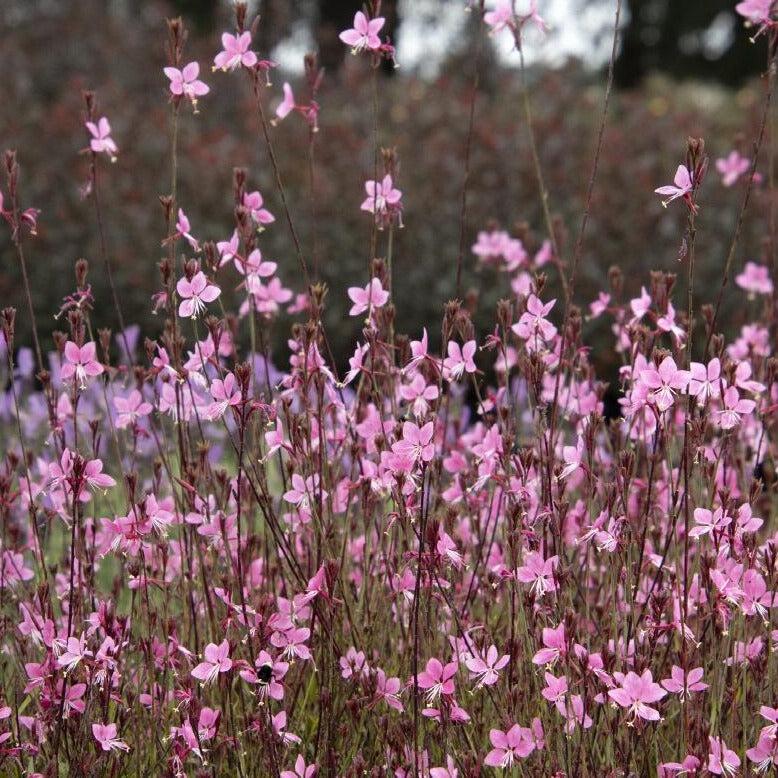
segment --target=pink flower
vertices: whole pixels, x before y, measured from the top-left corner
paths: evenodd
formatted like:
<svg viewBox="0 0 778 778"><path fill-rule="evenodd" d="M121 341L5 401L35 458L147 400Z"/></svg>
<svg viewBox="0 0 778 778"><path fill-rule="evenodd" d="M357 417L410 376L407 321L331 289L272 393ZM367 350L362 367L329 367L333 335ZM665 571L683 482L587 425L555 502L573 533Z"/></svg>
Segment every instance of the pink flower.
<svg viewBox="0 0 778 778"><path fill-rule="evenodd" d="M61 369L61 378L66 381L74 376L81 390L86 389L86 377L92 377L102 374L104 370L103 366L95 359L96 351L96 345L92 340L80 348L72 341L67 341L64 352L66 362Z"/></svg>
<svg viewBox="0 0 778 778"><path fill-rule="evenodd" d="M681 667L674 665L671 671L671 678L661 680L662 687L671 693L677 693L681 702L685 702L685 697L691 692L702 691L708 688L707 684L701 682L703 675L703 669L700 667L690 670L687 674Z"/></svg>
<svg viewBox="0 0 778 778"><path fill-rule="evenodd" d="M580 434L577 439L576 446L563 446L563 454L564 466L558 477L560 481L582 468L582 463L584 452L584 442L583 438Z"/></svg>
<svg viewBox="0 0 778 778"><path fill-rule="evenodd" d="M498 659L498 651L495 645L491 645L488 650L485 658L478 656L469 657L465 662L467 667L470 672L478 681L475 688L478 689L485 685L493 685L498 682L499 676L498 671L507 665L510 660L510 656L506 654Z"/></svg>
<svg viewBox="0 0 778 778"><path fill-rule="evenodd" d="M756 404L754 401L740 398L737 388L731 386L724 393L722 409L718 412L719 416L719 425L722 430L729 430L740 425L742 414L750 415L754 411Z"/></svg>
<svg viewBox="0 0 778 778"><path fill-rule="evenodd" d="M531 591L539 598L549 591L555 591L557 587L554 578L554 569L558 563L558 556L553 556L545 560L541 552L528 552L524 559L524 565L515 571L516 580L526 584L531 584Z"/></svg>
<svg viewBox="0 0 778 778"><path fill-rule="evenodd" d="M300 737L293 733L286 731L287 719L287 715L285 711L280 711L279 713L273 716L271 720L274 732L280 738L283 743L287 746L293 743L300 744L302 741Z"/></svg>
<svg viewBox="0 0 778 778"><path fill-rule="evenodd" d="M477 369L473 359L477 349L477 345L475 340L470 340L461 347L454 341L449 341L447 347L448 355L443 363L443 374L446 379L450 381L455 381L460 379L465 372L470 373L475 373Z"/></svg>
<svg viewBox="0 0 778 778"><path fill-rule="evenodd" d="M506 768L512 767L515 759L526 758L537 748L542 748L543 731L539 719L534 719L532 728L524 728L515 723L507 732L491 728L489 735L493 750L488 753L484 761L487 766Z"/></svg>
<svg viewBox="0 0 778 778"><path fill-rule="evenodd" d="M268 210L263 207L264 203L263 198L260 192L255 190L249 193L243 193L242 204L249 212L252 219L255 223L260 231L265 227L263 226L274 222L275 218Z"/></svg>
<svg viewBox="0 0 778 778"><path fill-rule="evenodd" d="M747 262L743 271L735 277L736 284L748 292L751 299L757 294L770 295L773 291L773 284L770 278L768 266L758 265L753 262Z"/></svg>
<svg viewBox="0 0 778 778"><path fill-rule="evenodd" d="M710 749L707 768L710 772L716 775L727 775L734 776L741 762L736 752L728 748L722 738L715 738L709 735L709 743Z"/></svg>
<svg viewBox="0 0 778 778"><path fill-rule="evenodd" d="M640 383L651 390L648 399L656 405L657 409L662 413L674 405L676 392L685 390L689 383L691 377L688 371L678 369L673 358L667 355L658 368L650 367L642 370L639 375Z"/></svg>
<svg viewBox="0 0 778 778"><path fill-rule="evenodd" d="M0 585L7 586L12 586L17 583L33 579L35 575L33 571L25 566L24 556L20 553L13 551L5 550L0 558Z"/></svg>
<svg viewBox="0 0 778 778"><path fill-rule="evenodd" d="M489 11L484 14L484 21L490 28L490 34L495 34L504 29L513 27L513 0L497 0L494 11Z"/></svg>
<svg viewBox="0 0 778 778"><path fill-rule="evenodd" d="M221 38L223 51L219 52L214 59L214 69L228 70L232 71L241 66L249 68L253 67L258 61L257 55L252 51L248 51L251 44L251 34L248 30L238 35L233 35L229 33L224 33Z"/></svg>
<svg viewBox="0 0 778 778"><path fill-rule="evenodd" d="M555 677L551 672L545 672L544 675L546 682L546 686L541 692L542 696L547 700L555 704L562 703L563 707L568 691L568 685L566 676Z"/></svg>
<svg viewBox="0 0 778 778"><path fill-rule="evenodd" d="M142 395L137 389L133 389L127 397L114 397L114 405L118 414L115 420L115 424L117 428L124 428L130 425L134 425L138 418L149 415L153 409L150 403L144 401Z"/></svg>
<svg viewBox="0 0 778 778"><path fill-rule="evenodd" d="M561 622L557 628L543 628L542 633L542 640L545 647L536 653L533 657L532 662L539 665L551 665L559 658L565 656L567 652L567 648L564 622Z"/></svg>
<svg viewBox="0 0 778 778"><path fill-rule="evenodd" d="M426 416L430 408L430 402L436 400L440 394L437 386L433 384L428 384L421 373L417 373L408 385L402 385L399 390L400 397L410 404L413 414L417 420Z"/></svg>
<svg viewBox="0 0 778 778"><path fill-rule="evenodd" d="M189 280L185 277L179 280L176 287L179 296L183 298L178 310L179 316L196 318L205 311L205 303L212 302L220 296L221 292L219 287L208 282L203 272L199 271Z"/></svg>
<svg viewBox="0 0 778 778"><path fill-rule="evenodd" d="M194 252L199 252L200 250L199 242L191 233L191 224L183 209L179 208L177 213L176 232L171 238L183 237L189 244Z"/></svg>
<svg viewBox="0 0 778 778"><path fill-rule="evenodd" d="M450 696L454 694L455 688L453 679L457 671L457 662L450 662L444 666L439 660L433 657L427 663L425 670L418 674L416 678L417 684L420 689L426 690L428 706L441 694Z"/></svg>
<svg viewBox="0 0 778 778"><path fill-rule="evenodd" d="M207 707L203 707L200 713L197 727L199 735L201 739L211 739L216 735L221 717L221 711Z"/></svg>
<svg viewBox="0 0 778 778"><path fill-rule="evenodd" d="M318 132L318 123L319 105L315 100L311 99L308 105L298 105L295 100L293 91L289 83L285 82L283 85L284 98L275 109L275 117L270 123L275 126L292 112L296 111L305 118L313 132Z"/></svg>
<svg viewBox="0 0 778 778"><path fill-rule="evenodd" d="M117 725L114 723L108 724L92 723L92 731L96 740L100 745L103 751L119 750L128 751L130 747L123 741L117 738Z"/></svg>
<svg viewBox="0 0 778 778"><path fill-rule="evenodd" d="M383 289L382 285L379 279L374 277L365 288L351 287L348 290L348 295L354 304L352 306L349 312L350 316L357 316L371 308L379 308L386 304L389 299L389 292Z"/></svg>
<svg viewBox="0 0 778 778"><path fill-rule="evenodd" d="M398 677L393 677L387 678L385 672L380 668L376 670L376 689L375 696L369 705L373 705L382 700L390 707L400 712L404 712L404 707L398 696L402 689L402 683Z"/></svg>
<svg viewBox="0 0 778 778"><path fill-rule="evenodd" d="M429 772L430 778L459 778L459 773L454 760L450 755L446 755L446 760L447 764L446 767L432 767Z"/></svg>
<svg viewBox="0 0 778 778"><path fill-rule="evenodd" d="M207 685L213 683L220 673L228 672L232 668L233 662L229 657L230 651L229 643L226 639L218 645L211 643L206 646L204 653L204 661L197 665L191 672L193 676L202 682Z"/></svg>
<svg viewBox="0 0 778 778"><path fill-rule="evenodd" d="M311 517L311 511L314 501L319 498L319 492L321 491L320 499L323 501L327 499L327 492L319 489L319 474L315 473L305 479L298 473L293 473L291 479L291 488L283 494L283 499L297 507L297 509L307 522Z"/></svg>
<svg viewBox="0 0 778 778"><path fill-rule="evenodd" d="M667 693L661 686L653 681L650 670L646 670L639 676L630 670L626 675L619 673L614 673L614 677L622 686L608 691L609 697L620 706L628 709L628 713L634 718L639 717L648 720L655 721L660 719L660 714L656 709L647 704L661 700Z"/></svg>
<svg viewBox="0 0 778 778"><path fill-rule="evenodd" d="M746 755L750 761L757 763L756 770L758 774L766 773L771 766L778 766L778 739L773 735L766 734L763 730L758 739L758 742L756 746L747 750Z"/></svg>
<svg viewBox="0 0 778 778"><path fill-rule="evenodd" d="M190 62L181 70L174 67L165 67L164 72L170 81L170 90L173 95L177 97L182 96L186 97L192 104L195 113L197 113L197 98L206 94L210 91L209 87L197 78L199 74L199 64L196 62Z"/></svg>
<svg viewBox="0 0 778 778"><path fill-rule="evenodd" d="M557 328L545 318L557 301L554 299L544 305L535 294L530 294L527 303L527 309L518 322L512 326L512 331L519 337L525 340L539 337L544 341L550 341L557 334Z"/></svg>
<svg viewBox="0 0 778 778"><path fill-rule="evenodd" d="M770 25L772 21L772 9L774 4L773 0L745 0L735 6L736 12L745 17L748 24L758 24L764 26Z"/></svg>
<svg viewBox="0 0 778 778"><path fill-rule="evenodd" d="M730 187L745 173L749 170L751 163L749 159L741 156L736 150L732 150L727 157L720 158L716 160L716 169L722 176L722 184L726 187Z"/></svg>
<svg viewBox="0 0 778 778"><path fill-rule="evenodd" d="M271 644L277 648L282 649L283 656L291 660L297 658L307 661L312 661L313 657L305 643L310 638L310 629L306 628L293 628L280 631L275 631L271 636Z"/></svg>
<svg viewBox="0 0 778 778"><path fill-rule="evenodd" d="M381 181L369 180L365 182L366 199L361 203L361 210L374 214L377 225L382 226L391 223L392 217L396 215L402 227L401 216L402 206L401 202L402 192L394 187L392 176L387 173Z"/></svg>
<svg viewBox="0 0 778 778"><path fill-rule="evenodd" d="M269 653L263 650L258 653L255 664L257 670L249 668L240 672L241 678L248 683L258 685L257 695L261 703L267 697L280 701L284 696L284 688L281 681L289 669L289 663L279 660L274 660Z"/></svg>
<svg viewBox="0 0 778 778"><path fill-rule="evenodd" d="M294 770L285 770L280 772L280 778L312 778L316 775L317 769L316 764L306 765L303 755L298 755Z"/></svg>
<svg viewBox="0 0 778 778"><path fill-rule="evenodd" d="M385 20L382 16L369 20L363 12L359 11L355 14L353 28L341 32L339 36L340 40L351 47L352 55L365 50L375 51L380 48L381 42L378 33L384 25Z"/></svg>
<svg viewBox="0 0 778 778"><path fill-rule="evenodd" d="M706 365L695 362L690 362L690 378L688 389L690 395L696 397L698 406L704 406L709 398L716 398L720 396L722 379L720 360L716 356Z"/></svg>
<svg viewBox="0 0 778 778"><path fill-rule="evenodd" d="M403 425L403 438L392 445L392 450L397 454L406 455L416 462L430 462L434 456L435 446L433 441L434 425L431 420L421 427L407 420Z"/></svg>
<svg viewBox="0 0 778 778"><path fill-rule="evenodd" d="M283 89L284 97L281 103L276 107L275 114L279 121L282 120L295 109L296 105L293 91L289 83L285 82L283 85Z"/></svg>
<svg viewBox="0 0 778 778"><path fill-rule="evenodd" d="M67 674L77 667L80 662L87 657L92 657L93 653L86 649L85 636L82 631L80 638L72 637L68 637L65 651L57 658L57 663L60 667L65 668L64 672Z"/></svg>
<svg viewBox="0 0 778 778"><path fill-rule="evenodd" d="M353 676L358 677L364 677L369 673L369 669L364 652L360 651L358 652L353 645L347 651L346 655L341 657L339 661L341 669L341 675L344 679L348 679Z"/></svg>
<svg viewBox="0 0 778 778"><path fill-rule="evenodd" d="M210 387L210 392L214 402L207 407L205 414L208 419L213 420L221 417L226 411L228 407L236 407L240 405L243 398L241 390L237 386L234 374L230 372L226 374L223 380L218 378L213 380Z"/></svg>
<svg viewBox="0 0 778 778"><path fill-rule="evenodd" d="M76 683L68 686L64 693L64 714L66 718L71 710L80 713L84 713L86 705L83 699L87 687L85 683ZM56 698L58 703L63 697L63 688L64 682L60 679L56 685Z"/></svg>
<svg viewBox="0 0 778 778"><path fill-rule="evenodd" d="M439 536L436 545L436 551L439 556L457 569L461 569L464 565L464 561L461 553L457 548L456 544L452 538L445 532L441 526L439 529Z"/></svg>
<svg viewBox="0 0 778 778"><path fill-rule="evenodd" d="M98 153L104 152L109 155L112 162L116 161L118 149L114 141L110 136L111 132L111 128L107 117L101 117L97 124L90 122L86 122L86 127L92 136L90 143L90 147L93 152Z"/></svg>
<svg viewBox="0 0 778 778"><path fill-rule="evenodd" d="M651 307L652 303L652 298L644 286L641 286L641 297L630 299L630 308L633 314L631 321L632 324L640 320L643 316L647 314Z"/></svg>
<svg viewBox="0 0 778 778"><path fill-rule="evenodd" d="M696 757L692 755L687 755L682 762L667 762L658 765L657 772L657 778L671 778L678 775L696 775L700 765L700 760Z"/></svg>
<svg viewBox="0 0 778 778"><path fill-rule="evenodd" d="M417 370L420 364L427 360L431 359L428 353L428 335L425 327L423 331L422 339L418 341L411 341L410 345L412 357L403 370L408 371L413 371Z"/></svg>
<svg viewBox="0 0 778 778"><path fill-rule="evenodd" d="M691 172L683 165L679 165L674 178L674 185L663 186L654 190L657 194L670 196L662 202L663 207L666 207L668 203L678 198L683 198L694 214L698 211L691 198L694 187Z"/></svg>
<svg viewBox="0 0 778 778"><path fill-rule="evenodd" d="M698 537L713 532L721 533L731 523L732 517L724 512L720 506L713 512L707 509L697 507L694 511L694 519L697 525L689 531L689 537Z"/></svg>

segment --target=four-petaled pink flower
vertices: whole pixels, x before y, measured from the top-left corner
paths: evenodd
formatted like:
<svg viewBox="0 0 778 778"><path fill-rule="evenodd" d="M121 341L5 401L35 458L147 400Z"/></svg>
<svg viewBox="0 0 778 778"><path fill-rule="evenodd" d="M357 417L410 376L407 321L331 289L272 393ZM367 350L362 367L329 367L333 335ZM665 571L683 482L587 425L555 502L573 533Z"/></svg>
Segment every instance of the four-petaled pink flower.
<svg viewBox="0 0 778 778"><path fill-rule="evenodd" d="M731 386L725 390L723 398L723 408L718 412L719 418L719 425L722 430L729 430L740 425L742 414L750 415L754 411L756 404L753 400L745 399L741 399L737 387Z"/></svg>
<svg viewBox="0 0 778 778"><path fill-rule="evenodd" d="M726 744L722 738L715 738L709 735L709 743L710 749L707 767L708 771L716 775L725 775L734 776L741 762L736 752L728 748Z"/></svg>
<svg viewBox="0 0 778 778"><path fill-rule="evenodd" d="M213 70L220 69L224 71L233 70L241 66L249 68L253 67L258 61L257 55L249 49L251 42L251 34L248 30L238 35L233 35L229 33L224 33L221 38L223 51L219 52L214 59Z"/></svg>
<svg viewBox="0 0 778 778"><path fill-rule="evenodd" d="M650 670L645 670L640 676L630 670L626 675L614 672L614 679L621 684L618 688L608 690L609 697L620 706L627 709L633 720L638 717L652 721L660 720L659 712L648 704L661 700L667 693L660 685L654 682Z"/></svg>
<svg viewBox="0 0 778 778"><path fill-rule="evenodd" d="M252 219L255 223L260 231L264 229L264 225L275 222L275 217L264 207L264 202L263 197L260 192L256 190L242 195L242 204L249 212Z"/></svg>
<svg viewBox="0 0 778 778"><path fill-rule="evenodd" d="M732 150L727 157L720 158L716 160L716 168L722 177L722 184L726 187L730 187L745 173L749 170L751 164L749 159L741 156L736 150Z"/></svg>
<svg viewBox="0 0 778 778"><path fill-rule="evenodd" d="M221 292L220 288L213 284L209 284L203 272L199 270L190 281L185 277L179 280L176 287L178 294L182 299L178 310L179 316L195 318L205 311L205 303L212 302L220 296Z"/></svg>
<svg viewBox="0 0 778 778"><path fill-rule="evenodd" d="M713 512L704 508L696 508L694 511L694 519L697 525L689 530L689 537L698 537L713 532L721 533L732 521L732 517L720 507Z"/></svg>
<svg viewBox="0 0 778 778"><path fill-rule="evenodd" d="M419 688L425 690L427 694L427 703L432 704L441 694L450 696L454 694L455 689L454 680L457 670L457 662L450 662L444 666L439 660L433 657L429 659L425 669L415 677Z"/></svg>
<svg viewBox="0 0 778 778"><path fill-rule="evenodd" d="M351 287L347 290L349 298L352 300L353 304L349 312L350 316L357 316L370 309L374 309L379 308L386 304L389 299L389 292L383 289L382 285L379 279L375 277L364 288L356 287Z"/></svg>
<svg viewBox="0 0 778 778"><path fill-rule="evenodd" d="M465 372L470 373L475 373L477 369L473 359L477 349L477 345L475 340L470 340L461 347L456 341L449 341L447 347L448 355L443 363L443 374L446 379L450 381L455 381L460 379Z"/></svg>
<svg viewBox="0 0 778 778"><path fill-rule="evenodd" d="M242 391L238 388L234 374L230 372L226 374L223 380L218 378L213 380L210 387L210 392L214 402L207 407L205 415L208 419L213 420L221 417L226 411L229 406L236 407L240 405L242 401Z"/></svg>
<svg viewBox="0 0 778 778"><path fill-rule="evenodd" d="M153 409L151 404L144 401L142 395L137 389L133 389L126 398L118 396L114 398L114 405L118 414L115 420L115 424L117 428L123 428L135 424L138 418L149 415Z"/></svg>
<svg viewBox="0 0 778 778"><path fill-rule="evenodd" d="M310 629L305 627L296 628L292 627L283 631L276 631L271 634L271 644L277 648L282 649L282 655L292 661L297 658L306 661L312 661L313 657L309 649L305 643L310 637Z"/></svg>
<svg viewBox="0 0 778 778"><path fill-rule="evenodd" d="M111 137L111 128L108 119L102 116L96 124L90 121L86 122L86 127L92 136L90 143L90 147L93 152L98 153L104 152L109 156L112 162L116 161L118 150L117 146Z"/></svg>
<svg viewBox="0 0 778 778"><path fill-rule="evenodd" d="M734 278L737 285L747 291L751 299L757 294L770 295L773 291L773 284L769 274L769 270L767 266L748 261L746 264L743 271Z"/></svg>
<svg viewBox="0 0 778 778"><path fill-rule="evenodd" d="M102 374L104 370L103 366L95 359L96 351L96 344L91 341L80 347L72 341L67 341L64 351L66 361L61 367L61 378L66 381L74 376L81 390L86 389L86 377L92 377Z"/></svg>
<svg viewBox="0 0 778 778"><path fill-rule="evenodd" d="M229 657L230 651L229 643L226 639L218 645L211 643L206 646L204 653L204 661L191 670L192 677L193 676L207 685L213 683L220 673L228 672L232 668L233 662Z"/></svg>
<svg viewBox="0 0 778 778"><path fill-rule="evenodd" d="M394 187L391 174L386 174L381 181L371 180L365 181L365 189L367 196L361 205L361 210L374 214L377 223L381 227L392 222L391 221L396 214L402 227L401 215L402 207L401 201L402 192Z"/></svg>
<svg viewBox="0 0 778 778"><path fill-rule="evenodd" d="M689 395L696 397L698 406L704 406L709 398L718 398L721 393L721 367L719 358L715 357L706 365L702 363L690 362L690 380L688 386Z"/></svg>
<svg viewBox="0 0 778 778"><path fill-rule="evenodd" d="M339 36L340 40L351 47L352 55L365 50L376 51L382 46L378 33L384 25L385 20L382 16L369 20L363 12L359 11L354 16L353 28L341 32Z"/></svg>
<svg viewBox="0 0 778 778"><path fill-rule="evenodd" d="M532 662L539 665L550 665L556 662L557 659L566 655L567 651L567 647L564 622L560 622L557 628L544 627L542 630L542 640L545 647L536 653L533 657Z"/></svg>
<svg viewBox="0 0 778 778"><path fill-rule="evenodd" d="M507 732L495 729L490 730L489 737L493 748L487 755L484 762L487 766L503 768L510 768L516 759L528 757L537 747L542 747L542 727L538 719L534 719L532 729L521 727L515 723Z"/></svg>
<svg viewBox="0 0 778 778"><path fill-rule="evenodd" d="M475 688L478 689L485 685L493 685L498 681L499 677L498 671L507 665L511 657L507 654L498 658L498 651L495 645L491 645L487 651L485 659L478 655L466 658L465 664L470 672L478 681Z"/></svg>
<svg viewBox="0 0 778 778"><path fill-rule="evenodd" d="M433 441L434 425L431 420L421 427L407 420L403 425L403 438L392 445L392 449L395 453L408 456L415 462L430 462L434 456L435 446Z"/></svg>
<svg viewBox="0 0 778 778"><path fill-rule="evenodd" d="M387 677L384 671L380 668L376 670L376 690L375 695L370 704L371 706L382 700L390 707L401 712L404 712L404 707L398 696L402 689L402 683L398 677Z"/></svg>
<svg viewBox="0 0 778 778"><path fill-rule="evenodd" d="M530 294L527 300L527 308L520 318L519 322L512 326L512 331L519 337L525 340L533 339L539 337L544 341L550 341L557 333L556 327L545 318L557 301L554 299L544 305L535 294Z"/></svg>
<svg viewBox="0 0 778 778"><path fill-rule="evenodd" d="M701 682L703 675L703 671L702 667L695 668L686 673L681 667L674 665L671 671L671 677L661 681L661 685L669 692L678 694L681 703L683 703L690 692L702 691L708 688L707 684Z"/></svg>
<svg viewBox="0 0 778 778"><path fill-rule="evenodd" d="M668 195L667 199L662 201L663 208L667 206L669 202L679 198L683 198L692 212L697 214L697 206L693 203L691 195L694 188L694 184L691 172L683 165L679 165L674 178L674 184L660 187L653 191L661 195Z"/></svg>
<svg viewBox="0 0 778 778"><path fill-rule="evenodd" d="M100 745L103 751L120 750L125 751L129 751L130 747L123 741L117 738L118 731L115 723L108 724L92 723L92 731L95 739Z"/></svg>
<svg viewBox="0 0 778 778"><path fill-rule="evenodd" d="M515 578L522 583L531 584L531 591L539 598L549 591L555 591L557 587L554 577L554 569L558 563L558 556L552 556L546 560L541 552L528 552L524 559L524 565L515 570Z"/></svg>
<svg viewBox="0 0 778 778"><path fill-rule="evenodd" d="M756 763L756 772L759 774L766 773L771 766L774 767L778 766L778 739L773 735L765 734L765 727L760 734L756 746L747 750L746 755L751 761Z"/></svg>
<svg viewBox="0 0 778 778"><path fill-rule="evenodd" d="M679 369L671 356L666 356L658 368L650 367L642 370L639 375L640 382L650 390L649 398L660 412L668 410L675 402L676 392L685 390L691 378L689 371Z"/></svg>
<svg viewBox="0 0 778 778"><path fill-rule="evenodd" d="M57 660L57 664L64 669L65 676L79 665L78 664L87 657L92 657L93 653L86 648L85 636L82 631L80 638L70 637L67 639L66 648L60 655Z"/></svg>
<svg viewBox="0 0 778 778"><path fill-rule="evenodd" d="M327 492L322 490L319 498L319 474L315 473L305 479L298 473L293 473L291 479L291 488L283 494L283 499L292 504L296 505L298 510L305 520L310 520L312 504L317 499L321 499L322 503L327 497Z"/></svg>
<svg viewBox="0 0 778 778"><path fill-rule="evenodd" d="M164 72L170 81L170 90L173 95L177 97L183 96L189 100L192 104L194 112L197 113L197 98L206 94L210 91L209 87L197 78L199 74L199 64L196 62L190 62L181 70L174 67L165 67Z"/></svg>

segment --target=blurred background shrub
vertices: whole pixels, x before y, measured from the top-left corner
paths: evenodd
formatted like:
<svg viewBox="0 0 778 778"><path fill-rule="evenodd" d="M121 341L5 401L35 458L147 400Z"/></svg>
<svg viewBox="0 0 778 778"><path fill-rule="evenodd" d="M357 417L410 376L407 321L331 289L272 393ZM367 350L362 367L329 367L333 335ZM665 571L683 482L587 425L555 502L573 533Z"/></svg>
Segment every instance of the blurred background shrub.
<svg viewBox="0 0 778 778"><path fill-rule="evenodd" d="M145 335L156 336L163 323L152 315L150 296L160 286L156 268L166 227L158 197L171 192L164 18L179 10L195 11L187 53L211 87L196 116L184 109L180 125L178 198L200 240L227 240L233 229L232 168L246 167L249 190L259 189L277 220L259 239L264 257L278 262L284 284L302 292L303 283L247 80L240 74L209 73L221 31L233 29L229 4L82 0L79 4L35 2L7 5L3 43L5 75L0 81L0 146L19 149L22 202L42 209L38 232L27 252L40 328L47 337L63 296L74 289L73 264L80 256L90 260L98 326L116 326L102 271L93 203L82 195L88 172L82 89L97 90L98 114L108 116L121 154L113 167L100 160L100 187L108 246L126 320L142 323ZM654 268L681 274L678 255L685 225L683 208L663 210L654 188L670 182L684 155L687 135L705 137L712 164L700 197L697 245L698 300L715 297L742 198L742 187L723 188L712 161L736 148L747 157L758 129L763 94L757 71L762 46L751 44L735 19L734 39L750 53L735 69L722 49L713 60L699 18L696 34L683 14L668 26L656 13L658 6L705 6L708 27L734 3L661 4L634 1L616 76L623 86L613 97L576 290L576 302L585 308L607 284L608 267L619 264L626 276L625 297L637 296ZM435 346L444 303L454 295L467 129L475 68L480 67L468 187L463 288L477 304L481 338L493 326L496 301L511 294L505 278L492 269L479 270L469 247L489 224L523 235L530 250L546 237L536 176L530 155L518 71L505 67L487 42L476 60L478 25L471 20L432 78L401 68L378 84L378 145L397 148L400 165L394 182L403 192L405 228L395 234L393 266L398 329L416 337L426 325ZM321 131L313 138L314 162L311 169L309 128L295 115L271 131L293 219L308 261L330 287L326 325L332 349L342 367L353 349L361 323L347 317L346 287L368 282L370 215L360 211L364 181L374 175L373 90L366 59L345 57L346 46L327 47L327 34L348 24L358 3L331 3L326 16L317 3L265 3L256 48L277 46L300 19L313 26L328 66L319 95ZM571 258L590 174L604 92L604 74L571 59L563 67L532 66L527 75L534 113L533 129L565 260ZM734 269L761 257L770 203L766 187L753 193ZM0 302L24 311L20 275L7 234L0 234ZM306 99L303 77L279 67L263 97L269 115L280 100L282 81L289 80L302 101ZM594 342L603 344L596 360L606 378L614 377L608 321L600 320ZM730 332L739 325L739 306L731 304L723 320ZM279 365L287 328L279 325L273 345ZM395 3L385 3L398 35L403 30ZM663 45L679 52L661 73ZM562 292L550 269L551 294ZM20 313L18 342L23 342L25 325ZM709 73L699 66L700 56L710 63Z"/></svg>

